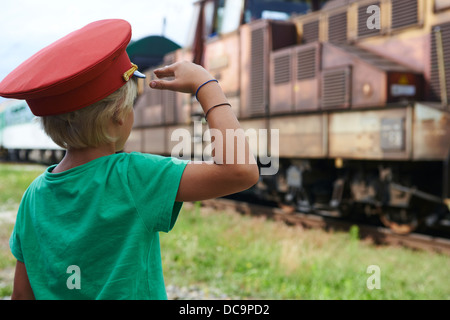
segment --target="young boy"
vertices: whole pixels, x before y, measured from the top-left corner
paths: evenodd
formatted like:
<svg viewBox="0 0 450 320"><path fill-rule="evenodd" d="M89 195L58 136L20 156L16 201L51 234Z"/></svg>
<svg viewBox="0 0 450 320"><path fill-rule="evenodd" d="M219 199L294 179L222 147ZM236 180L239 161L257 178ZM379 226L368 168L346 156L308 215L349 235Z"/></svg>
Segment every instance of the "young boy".
<svg viewBox="0 0 450 320"><path fill-rule="evenodd" d="M183 201L193 201L217 197L244 190L257 182L259 175L256 163L251 157L225 162L227 154L237 155L234 143L223 142L223 148L216 148L215 161L222 164L193 163L172 158L140 153L115 153L122 149L130 133L133 122L133 101L137 93L133 76L142 76L128 58L125 49L131 38L131 26L124 20L101 20L72 33L40 51L22 64L0 83L0 95L12 98L26 99L33 113L41 118L44 129L55 142L66 149L66 155L60 163L50 167L30 185L23 197L10 243L12 252L17 259L12 299L167 299L162 272L159 236L160 231L168 232L173 228ZM188 62L181 62L154 71L158 78L149 85L154 89L166 89L196 94L207 116L208 125L225 136L226 129L240 129L239 124L218 84L204 68Z"/></svg>

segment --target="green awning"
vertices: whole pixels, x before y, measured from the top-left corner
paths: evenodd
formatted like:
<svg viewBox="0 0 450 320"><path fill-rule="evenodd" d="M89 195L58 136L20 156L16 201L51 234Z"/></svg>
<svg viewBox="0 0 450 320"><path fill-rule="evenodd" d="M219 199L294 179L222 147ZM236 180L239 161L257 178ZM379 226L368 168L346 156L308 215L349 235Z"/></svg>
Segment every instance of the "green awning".
<svg viewBox="0 0 450 320"><path fill-rule="evenodd" d="M167 38L160 36L149 36L139 40L131 42L126 49L131 61L139 66L139 70L144 70L161 64L165 55L178 49L181 48L179 45Z"/></svg>

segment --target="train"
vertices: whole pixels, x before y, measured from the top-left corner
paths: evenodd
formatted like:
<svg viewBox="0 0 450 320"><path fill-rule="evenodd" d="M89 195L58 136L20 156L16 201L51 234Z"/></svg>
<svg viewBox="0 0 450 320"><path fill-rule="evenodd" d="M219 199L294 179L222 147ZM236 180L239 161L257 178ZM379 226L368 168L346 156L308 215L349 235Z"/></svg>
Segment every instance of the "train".
<svg viewBox="0 0 450 320"><path fill-rule="evenodd" d="M46 134L42 128L38 120L32 113L25 100L6 99L0 102L0 159L4 161L23 162L35 162L45 164L52 164L60 161L64 155L65 151L51 140Z"/></svg>
<svg viewBox="0 0 450 320"><path fill-rule="evenodd" d="M138 80L138 97L135 103L135 122L124 152L138 151L195 160L211 160L211 139L202 109L194 95L176 92L153 90L149 86L155 68L185 60L202 65L217 79L248 137L250 146L259 164L261 174L259 182L240 196L277 204L288 214L297 211L332 217L336 219L362 219L379 222L396 233L403 234L424 230L438 230L448 237L450 232L450 0L200 0L194 3L195 8L188 42L183 48L163 36L149 36L131 43L126 50L131 58L148 77ZM0 158L14 161L35 161L48 164L58 162L65 152L47 137L23 100L7 100L0 103ZM188 133L180 143L179 131Z"/></svg>
<svg viewBox="0 0 450 320"><path fill-rule="evenodd" d="M367 219L374 219L397 233L404 234L424 229L438 229L448 233L450 225L450 59L450 2L443 0L300 0L296 1L266 0L199 0L195 4L191 38L187 45L163 54L161 61L145 70L147 78L140 83L139 94L135 104L135 123L125 150L172 155L179 145L176 133L181 129L189 133L188 156L195 160L208 158L204 151L211 142L208 138L208 125L198 102L193 95L150 89L148 83L155 78L152 69L186 59L202 65L218 80L245 132L277 132L263 139L248 139L261 170L274 167L273 174L262 174L258 183L249 192L259 200L275 202L287 211L298 211L346 219L360 215Z"/></svg>

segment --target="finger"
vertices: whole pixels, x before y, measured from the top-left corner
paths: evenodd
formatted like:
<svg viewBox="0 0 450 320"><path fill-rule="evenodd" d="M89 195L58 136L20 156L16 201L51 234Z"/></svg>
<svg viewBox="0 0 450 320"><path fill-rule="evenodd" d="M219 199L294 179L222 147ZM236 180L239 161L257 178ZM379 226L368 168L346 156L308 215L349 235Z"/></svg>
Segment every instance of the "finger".
<svg viewBox="0 0 450 320"><path fill-rule="evenodd" d="M150 87L154 89L161 89L161 90L165 89L169 89L170 86L169 81L161 80L154 80L150 82Z"/></svg>
<svg viewBox="0 0 450 320"><path fill-rule="evenodd" d="M165 67L157 69L154 70L155 75L159 78L170 77L175 75L174 72L174 68L173 68L170 66L165 66Z"/></svg>

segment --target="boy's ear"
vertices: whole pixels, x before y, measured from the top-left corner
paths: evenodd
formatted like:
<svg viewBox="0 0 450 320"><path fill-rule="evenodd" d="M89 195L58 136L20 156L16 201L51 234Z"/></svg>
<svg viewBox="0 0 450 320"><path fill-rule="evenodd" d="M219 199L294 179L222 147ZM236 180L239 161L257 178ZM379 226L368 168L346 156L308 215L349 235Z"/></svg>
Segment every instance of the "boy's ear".
<svg viewBox="0 0 450 320"><path fill-rule="evenodd" d="M113 120L115 123L121 126L124 124L124 120L123 119L118 117L114 117Z"/></svg>
<svg viewBox="0 0 450 320"><path fill-rule="evenodd" d="M112 116L112 120L114 124L123 125L124 123L123 115L122 117L121 114L117 109Z"/></svg>

